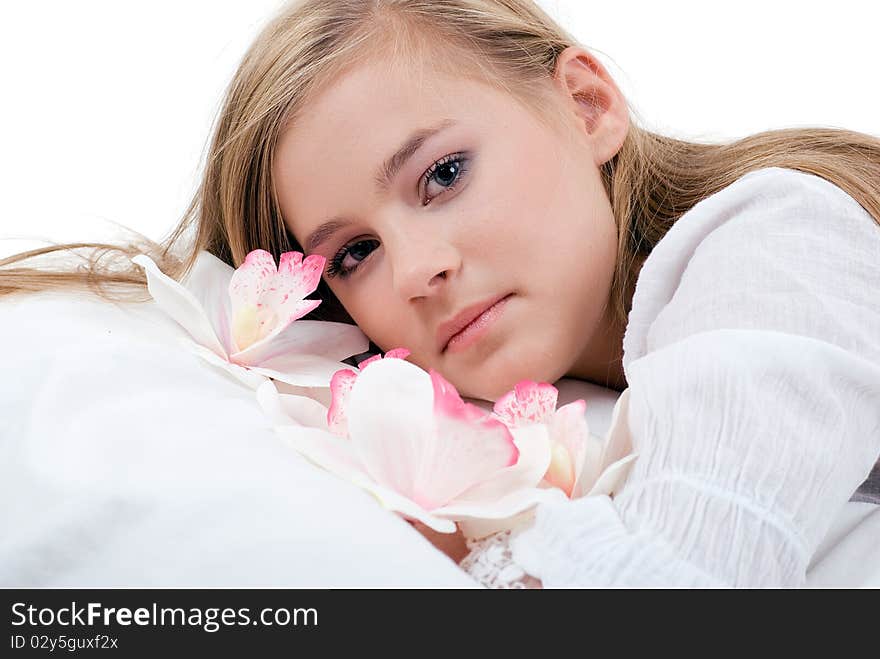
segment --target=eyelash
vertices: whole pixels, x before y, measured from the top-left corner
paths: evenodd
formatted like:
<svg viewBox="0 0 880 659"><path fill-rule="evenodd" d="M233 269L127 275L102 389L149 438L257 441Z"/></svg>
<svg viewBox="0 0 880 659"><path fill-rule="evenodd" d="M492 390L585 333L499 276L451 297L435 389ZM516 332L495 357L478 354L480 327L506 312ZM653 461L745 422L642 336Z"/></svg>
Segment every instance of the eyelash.
<svg viewBox="0 0 880 659"><path fill-rule="evenodd" d="M430 198L423 206L429 205L432 200L450 191L455 190L462 178L469 170L467 164L469 159L462 153L456 153L445 156L436 162L426 171L421 180L426 188L431 179L443 165L454 163L458 165L458 172L452 184L446 187L444 191ZM352 274L359 266L362 261L352 268L343 268L342 263L352 248L362 243L378 241L358 238L341 247L331 260L327 270L327 278L339 277L343 279Z"/></svg>

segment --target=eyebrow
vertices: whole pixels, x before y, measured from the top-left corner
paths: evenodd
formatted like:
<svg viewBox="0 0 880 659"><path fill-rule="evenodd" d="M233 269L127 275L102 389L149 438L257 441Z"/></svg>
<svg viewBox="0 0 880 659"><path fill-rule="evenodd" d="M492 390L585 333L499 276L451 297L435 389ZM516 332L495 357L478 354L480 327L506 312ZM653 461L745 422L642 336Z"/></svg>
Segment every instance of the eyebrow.
<svg viewBox="0 0 880 659"><path fill-rule="evenodd" d="M442 131L456 124L453 119L445 119L431 127L422 128L413 132L397 150L387 159L381 165L374 176L374 183L378 192L383 193L387 191L394 179L405 164L421 147L427 140ZM332 236L335 232L350 222L341 218L333 218L318 226L307 238L304 244L306 251L310 253Z"/></svg>

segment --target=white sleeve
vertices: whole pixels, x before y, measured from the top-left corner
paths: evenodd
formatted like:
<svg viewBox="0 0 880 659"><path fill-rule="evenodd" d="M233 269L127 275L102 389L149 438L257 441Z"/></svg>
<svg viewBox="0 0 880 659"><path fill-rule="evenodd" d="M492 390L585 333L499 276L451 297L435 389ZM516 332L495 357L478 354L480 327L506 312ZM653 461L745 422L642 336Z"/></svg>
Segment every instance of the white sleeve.
<svg viewBox="0 0 880 659"><path fill-rule="evenodd" d="M880 305L878 298L880 231L866 214L840 205L811 182L800 196L764 191L735 208L738 219L719 228L694 251L672 299L646 334L649 350L628 364L629 424L638 458L627 482L615 499L596 497L539 506L534 525L511 540L513 559L546 586L802 586L814 551L836 515L870 471L880 453Z"/></svg>

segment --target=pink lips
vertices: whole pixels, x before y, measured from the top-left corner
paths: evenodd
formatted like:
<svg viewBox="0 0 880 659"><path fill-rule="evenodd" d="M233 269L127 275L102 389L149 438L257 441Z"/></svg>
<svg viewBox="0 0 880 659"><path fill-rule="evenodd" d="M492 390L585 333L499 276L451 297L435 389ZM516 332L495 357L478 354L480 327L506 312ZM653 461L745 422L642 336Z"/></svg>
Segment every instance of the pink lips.
<svg viewBox="0 0 880 659"><path fill-rule="evenodd" d="M441 324L437 331L437 345L441 352L461 350L469 346L483 336L493 322L502 312L505 303L512 294L503 294L483 301L466 308L451 319Z"/></svg>

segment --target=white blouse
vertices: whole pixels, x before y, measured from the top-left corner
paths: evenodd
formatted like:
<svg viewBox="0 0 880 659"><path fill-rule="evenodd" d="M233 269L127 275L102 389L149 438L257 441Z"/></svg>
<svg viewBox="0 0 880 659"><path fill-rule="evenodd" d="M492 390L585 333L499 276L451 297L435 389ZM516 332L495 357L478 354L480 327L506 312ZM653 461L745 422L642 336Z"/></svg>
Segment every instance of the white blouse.
<svg viewBox="0 0 880 659"><path fill-rule="evenodd" d="M624 341L623 363L630 392L629 423L637 459L624 487L614 498L594 497L539 506L534 525L511 538L513 559L546 587L599 586L709 586L784 587L805 585L806 567L835 516L870 474L880 454L880 227L850 195L822 178L780 167L752 172L694 206L676 222L647 258L639 276Z"/></svg>

